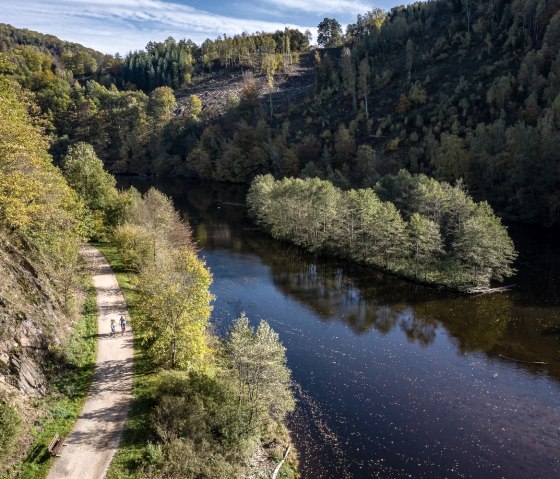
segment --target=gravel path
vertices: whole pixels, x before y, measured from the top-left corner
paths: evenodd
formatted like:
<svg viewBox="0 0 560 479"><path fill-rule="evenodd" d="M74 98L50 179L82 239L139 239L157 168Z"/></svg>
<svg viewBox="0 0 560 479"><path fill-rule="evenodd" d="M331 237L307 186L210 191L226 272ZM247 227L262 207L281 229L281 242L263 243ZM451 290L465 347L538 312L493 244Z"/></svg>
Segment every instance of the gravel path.
<svg viewBox="0 0 560 479"><path fill-rule="evenodd" d="M98 349L96 365L92 385L80 416L73 430L66 440L67 446L62 449L61 458L56 458L47 479L71 478L76 479L100 479L104 477L114 454L117 450L132 396L132 363L133 353L132 334L129 330L121 336L119 321L121 314L127 319L127 330L130 323L125 301L114 274L106 260L96 248L88 246L82 250L82 254L93 273L93 282L97 292L98 320ZM118 334L114 337L109 337L111 318L116 320Z"/></svg>

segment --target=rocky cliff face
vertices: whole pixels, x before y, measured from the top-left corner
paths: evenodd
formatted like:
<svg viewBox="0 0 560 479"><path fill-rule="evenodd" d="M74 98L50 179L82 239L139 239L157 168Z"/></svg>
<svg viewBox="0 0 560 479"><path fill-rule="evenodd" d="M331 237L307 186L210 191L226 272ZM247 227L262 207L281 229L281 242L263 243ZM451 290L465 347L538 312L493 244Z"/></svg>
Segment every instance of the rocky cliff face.
<svg viewBox="0 0 560 479"><path fill-rule="evenodd" d="M25 396L42 396L46 393L45 361L48 355L54 351L60 343L57 331L64 322L64 316L59 307L58 302L47 278L41 273L41 269L26 257L24 252L10 244L6 239L0 237L0 392L17 392Z"/></svg>

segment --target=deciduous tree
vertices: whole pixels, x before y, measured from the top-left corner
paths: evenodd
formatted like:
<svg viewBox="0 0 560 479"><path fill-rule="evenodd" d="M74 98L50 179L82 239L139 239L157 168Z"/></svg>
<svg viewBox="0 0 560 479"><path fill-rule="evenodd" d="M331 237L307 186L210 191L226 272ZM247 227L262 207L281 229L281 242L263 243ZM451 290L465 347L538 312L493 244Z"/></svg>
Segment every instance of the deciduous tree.
<svg viewBox="0 0 560 479"><path fill-rule="evenodd" d="M148 264L141 272L139 278L140 307L141 313L140 320L138 325L143 334L143 340L156 361L164 367L173 369L191 367L199 363L209 352L208 338L206 332L211 311L210 302L213 298L208 289L211 283L211 274L193 251L184 248L170 254L169 258L160 258L157 264Z"/></svg>
<svg viewBox="0 0 560 479"><path fill-rule="evenodd" d="M277 421L282 421L287 413L294 409L294 400L290 390L291 382L290 372L286 365L285 349L281 343L277 333L272 330L266 321L261 321L256 330L250 326L248 318L243 314L233 324L225 346L227 356L238 385L239 401L249 404L250 410L247 427L251 431L259 424L264 425L269 417Z"/></svg>
<svg viewBox="0 0 560 479"><path fill-rule="evenodd" d="M409 238L411 251L411 259L414 265L414 272L416 279L423 273L425 279L427 272L438 262L438 256L443 253L443 248L439 225L435 222L417 213L414 213L407 224L407 230Z"/></svg>

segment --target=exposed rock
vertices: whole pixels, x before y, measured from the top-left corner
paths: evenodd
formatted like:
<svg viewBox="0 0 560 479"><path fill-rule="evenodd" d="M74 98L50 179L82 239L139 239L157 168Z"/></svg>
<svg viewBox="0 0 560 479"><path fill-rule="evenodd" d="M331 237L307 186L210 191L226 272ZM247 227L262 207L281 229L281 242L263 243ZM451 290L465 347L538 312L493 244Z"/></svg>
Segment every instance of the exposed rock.
<svg viewBox="0 0 560 479"><path fill-rule="evenodd" d="M50 281L42 275L40 265L36 264L21 251L9 243L6 237L0 237L0 382L16 389L25 396L41 396L45 394L47 382L43 368L49 351L61 344L58 334L65 321Z"/></svg>
<svg viewBox="0 0 560 479"><path fill-rule="evenodd" d="M10 368L13 372L13 379L15 379L15 383L11 383L24 394L30 396L44 396L46 392L46 379L39 365L28 357L23 357L11 356Z"/></svg>

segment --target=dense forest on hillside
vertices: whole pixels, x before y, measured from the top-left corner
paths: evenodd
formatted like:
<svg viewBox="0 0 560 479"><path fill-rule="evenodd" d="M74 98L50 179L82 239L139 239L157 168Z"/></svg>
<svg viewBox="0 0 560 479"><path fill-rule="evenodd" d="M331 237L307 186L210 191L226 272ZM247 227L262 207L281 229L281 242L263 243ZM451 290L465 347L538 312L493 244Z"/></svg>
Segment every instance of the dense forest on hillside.
<svg viewBox="0 0 560 479"><path fill-rule="evenodd" d="M512 219L551 225L559 220L560 158L558 154L560 118L559 16L557 2L447 2L437 1L396 8L389 13L375 11L359 18L355 25L350 25L345 46L314 51L315 88L301 105L289 104L270 122L265 120L265 112L241 115L235 128L225 121L207 127L194 151L187 158L186 167L205 177L245 181L257 172L270 171L276 176L296 175L329 179L341 187L374 185L383 176L405 168L412 172L424 172L446 181L464 180L466 187L477 198L489 201L504 215Z"/></svg>
<svg viewBox="0 0 560 479"><path fill-rule="evenodd" d="M23 397L58 396L61 386L61 370L64 370L67 379L75 384L73 399L79 398L87 387L87 375L92 371L90 362L95 356L90 355L90 345L80 337L73 337L72 328L78 325L84 299L85 287L81 274L78 247L85 235L82 220L83 207L59 170L54 166L47 151L49 142L34 114L36 110L28 94L13 80L0 74L0 274L2 278L0 285L0 476L25 453L24 445L29 445L29 432L40 415L25 411L21 404ZM72 414L69 403L58 405L61 411Z"/></svg>
<svg viewBox="0 0 560 479"><path fill-rule="evenodd" d="M26 73L30 74L37 70L37 66L32 63L38 58L22 58L33 52L39 52L44 54L43 60L48 62L51 71L66 80L78 79L82 80L93 79L107 86L114 84L120 85L122 60L118 55L114 56L102 53L75 43L63 41L54 36L24 29L19 29L7 24L0 24L0 52L15 52L20 55L16 62Z"/></svg>
<svg viewBox="0 0 560 479"><path fill-rule="evenodd" d="M45 36L4 26L0 34L1 67L34 93L52 132L59 137L52 150L56 158L64 154L68 144L87 140L113 172L196 176L234 182L249 182L255 175L270 172L276 177L290 176L326 178L341 188L373 186L387 174L395 174L402 168L454 183L459 179L476 199L488 201L501 215L514 220L552 225L560 220L560 6L557 1L500 0L488 1L437 0L394 8L389 12L376 10L360 15L343 36L334 18L322 23L321 43L327 47L309 51L307 35L293 30L220 38L197 45L187 40L150 43L144 51L130 53L124 58L107 57ZM227 96L223 115L218 115L195 95L189 93L189 85L203 85L219 75L230 75L240 88ZM298 92L297 100L275 92L277 78L298 63L314 80L315 85ZM186 105L179 108L171 88L179 88Z"/></svg>

